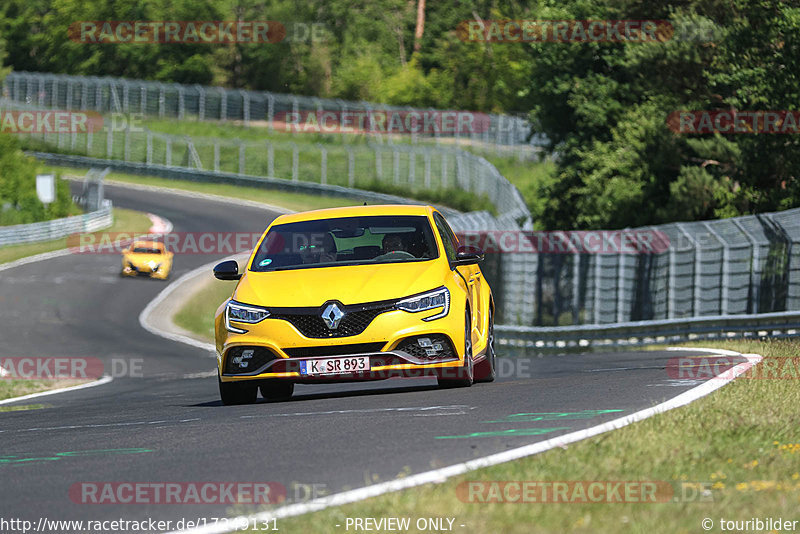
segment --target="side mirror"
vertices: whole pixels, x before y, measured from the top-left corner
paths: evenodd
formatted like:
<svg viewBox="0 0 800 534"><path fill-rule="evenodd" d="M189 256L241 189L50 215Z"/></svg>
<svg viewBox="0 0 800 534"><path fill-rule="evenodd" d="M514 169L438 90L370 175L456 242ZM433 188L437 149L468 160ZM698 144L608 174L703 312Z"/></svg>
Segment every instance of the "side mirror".
<svg viewBox="0 0 800 534"><path fill-rule="evenodd" d="M454 265L459 266L463 266L476 264L484 260L485 254L481 249L474 247L460 247L456 255Z"/></svg>
<svg viewBox="0 0 800 534"><path fill-rule="evenodd" d="M216 265L213 270L214 276L220 280L238 280L243 276L238 273L238 263L234 260L227 260Z"/></svg>

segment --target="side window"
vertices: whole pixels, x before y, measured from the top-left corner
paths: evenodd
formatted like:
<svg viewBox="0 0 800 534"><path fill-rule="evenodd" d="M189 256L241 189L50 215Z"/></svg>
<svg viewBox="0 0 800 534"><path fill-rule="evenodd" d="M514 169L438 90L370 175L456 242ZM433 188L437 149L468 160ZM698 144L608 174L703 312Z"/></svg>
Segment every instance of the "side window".
<svg viewBox="0 0 800 534"><path fill-rule="evenodd" d="M453 262L456 258L456 254L457 240L455 236L447 223L441 215L437 213L433 213L434 220L443 243L448 261Z"/></svg>

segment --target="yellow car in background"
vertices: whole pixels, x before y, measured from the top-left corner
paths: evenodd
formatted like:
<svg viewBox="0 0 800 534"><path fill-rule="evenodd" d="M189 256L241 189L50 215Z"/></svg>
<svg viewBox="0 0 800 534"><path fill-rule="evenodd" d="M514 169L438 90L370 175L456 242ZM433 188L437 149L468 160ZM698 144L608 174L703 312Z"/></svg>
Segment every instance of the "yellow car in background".
<svg viewBox="0 0 800 534"><path fill-rule="evenodd" d="M158 279L167 279L171 270L173 258L173 253L166 250L164 243L156 241L134 241L130 247L123 250L122 265L121 275L126 276L132 276L143 275Z"/></svg>
<svg viewBox="0 0 800 534"><path fill-rule="evenodd" d="M481 250L462 250L454 233L440 212L429 206L386 205L337 208L280 216L264 232L241 273L233 259L216 265L214 275L221 280L239 280L233 294L216 311L215 327L220 397L224 404L254 403L259 389L265 399L278 400L291 397L296 383L310 383L377 380L393 377L436 376L441 386L470 386L475 381L493 381L495 372L492 293L477 264L484 258Z"/></svg>

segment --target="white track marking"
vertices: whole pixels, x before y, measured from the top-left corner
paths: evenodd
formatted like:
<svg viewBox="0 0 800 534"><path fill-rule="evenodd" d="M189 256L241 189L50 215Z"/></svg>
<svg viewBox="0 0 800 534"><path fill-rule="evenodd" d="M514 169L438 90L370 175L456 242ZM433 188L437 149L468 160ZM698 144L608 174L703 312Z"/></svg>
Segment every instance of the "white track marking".
<svg viewBox="0 0 800 534"><path fill-rule="evenodd" d="M199 417L192 419L187 419L170 421L166 420L148 421L119 422L111 423L86 424L80 425L68 425L53 427L37 427L22 429L4 430L0 430L0 432L16 433L21 432L35 432L61 430L88 429L95 428L108 428L134 426L162 424L167 423L173 424L200 421Z"/></svg>
<svg viewBox="0 0 800 534"><path fill-rule="evenodd" d="M254 520L259 522L269 520L287 518L359 501L385 494L430 483L440 483L448 479L474 470L499 464L537 454L611 431L688 404L713 392L747 371L762 360L762 356L755 354L741 354L725 350L703 349L686 349L722 355L741 356L747 360L726 371L726 377L715 380L709 380L675 397L653 407L592 427L521 447L438 469L325 497L312 500L306 503L299 503L280 507L274 510L243 517L232 518L224 525L219 523L181 531L185 534L219 534L237 531L236 525L253 524Z"/></svg>
<svg viewBox="0 0 800 534"><path fill-rule="evenodd" d="M445 405L441 406L409 407L374 408L364 409L357 409L337 410L314 412L278 413L240 416L240 418L246 419L253 418L282 417L317 416L322 415L355 414L360 414L386 412L410 412L444 410L462 410L466 408L471 409L473 408L467 405Z"/></svg>
<svg viewBox="0 0 800 534"><path fill-rule="evenodd" d="M155 297L141 312L138 319L140 324L144 329L153 334L170 340L183 343L206 351L212 353L216 353L216 346L212 343L204 342L185 335L166 331L159 328L155 320L151 317L153 310L169 297L185 282L199 275L204 272L211 270L213 266L223 260L219 259L189 271L172 282Z"/></svg>
<svg viewBox="0 0 800 534"><path fill-rule="evenodd" d="M114 379L110 376L105 376L93 382L69 387L50 390L30 394L18 397L7 399L0 401L0 405L12 403L24 400L36 398L60 393L79 390L102 385L109 383Z"/></svg>

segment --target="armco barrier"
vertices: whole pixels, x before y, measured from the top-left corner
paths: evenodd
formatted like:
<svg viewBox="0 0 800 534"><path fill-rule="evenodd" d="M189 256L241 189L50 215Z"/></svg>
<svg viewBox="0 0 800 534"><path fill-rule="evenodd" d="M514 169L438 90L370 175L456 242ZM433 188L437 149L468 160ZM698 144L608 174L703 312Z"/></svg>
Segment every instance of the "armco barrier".
<svg viewBox="0 0 800 534"><path fill-rule="evenodd" d="M577 325L558 327L531 327L511 325L496 325L495 330L501 345L531 348L542 350L587 349L593 347L624 346L671 343L686 341L715 339L722 340L741 337L750 338L771 338L800 336L800 311L785 312L685 318L681 319L630 322L599 325Z"/></svg>
<svg viewBox="0 0 800 534"><path fill-rule="evenodd" d="M276 190L350 198L358 202L398 204L425 204L423 202L392 195L333 185L323 185L314 183L226 173L152 164L147 164L60 154L36 152L28 152L28 154L49 165L76 167L76 168L97 167L109 168L113 171L131 174L155 176L165 178L210 183L226 184ZM439 208L447 215L455 215L457 211L447 208Z"/></svg>
<svg viewBox="0 0 800 534"><path fill-rule="evenodd" d="M0 227L0 246L45 241L61 238L74 233L83 232L91 232L110 227L113 221L111 201L106 200L102 208L94 212L58 219L33 223Z"/></svg>

